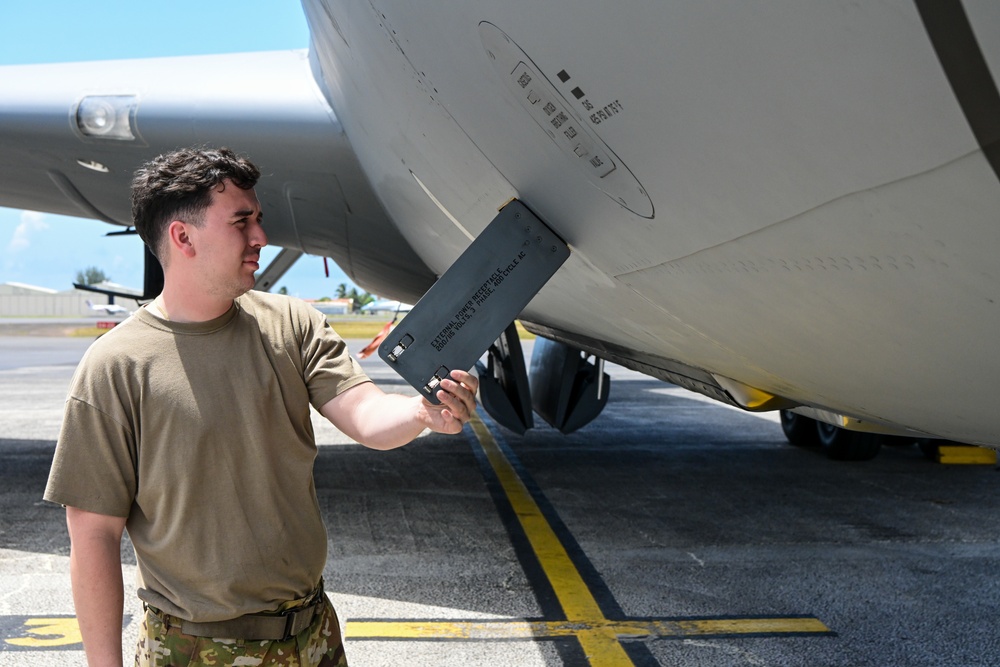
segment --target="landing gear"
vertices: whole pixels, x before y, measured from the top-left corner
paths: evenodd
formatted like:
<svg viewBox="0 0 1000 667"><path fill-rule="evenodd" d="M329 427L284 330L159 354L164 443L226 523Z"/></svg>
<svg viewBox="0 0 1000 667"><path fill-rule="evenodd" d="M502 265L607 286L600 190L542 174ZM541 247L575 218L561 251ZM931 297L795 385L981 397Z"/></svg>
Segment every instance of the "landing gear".
<svg viewBox="0 0 1000 667"><path fill-rule="evenodd" d="M878 453L881 447L881 440L878 434L851 431L821 422L817 422L817 427L820 443L825 447L828 457L835 460L852 461L861 461L873 459Z"/></svg>
<svg viewBox="0 0 1000 667"><path fill-rule="evenodd" d="M603 360L596 358L591 362L585 352L566 344L538 337L535 342L529 374L533 410L549 424L563 433L568 434L582 427L598 416L608 402L610 378L604 371Z"/></svg>
<svg viewBox="0 0 1000 667"><path fill-rule="evenodd" d="M923 438L916 441L921 452L926 459L936 462L939 461L940 455L939 446L943 444L945 445L950 444L949 441Z"/></svg>
<svg viewBox="0 0 1000 667"><path fill-rule="evenodd" d="M783 410L781 414L782 429L790 443L796 446L812 446L818 444L825 449L828 457L834 460L851 461L870 460L877 455L881 447L881 437L877 434L852 431Z"/></svg>
<svg viewBox="0 0 1000 667"><path fill-rule="evenodd" d="M817 429L817 422L809 418L799 415L787 410L780 410L781 428L790 444L800 447L811 447L819 445L819 435Z"/></svg>

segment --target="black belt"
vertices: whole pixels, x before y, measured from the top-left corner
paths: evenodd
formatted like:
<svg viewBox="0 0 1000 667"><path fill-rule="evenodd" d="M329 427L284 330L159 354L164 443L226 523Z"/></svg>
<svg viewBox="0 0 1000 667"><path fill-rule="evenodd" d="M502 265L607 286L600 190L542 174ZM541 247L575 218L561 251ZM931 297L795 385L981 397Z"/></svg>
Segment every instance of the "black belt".
<svg viewBox="0 0 1000 667"><path fill-rule="evenodd" d="M248 614L233 619L211 622L198 622L176 619L183 634L202 637L243 639L248 641L283 640L290 639L309 627L317 615L323 610L325 597L321 590L312 602L305 606L281 612L262 614ZM146 605L147 609L166 623L171 624L173 616L169 621L164 613L154 607Z"/></svg>

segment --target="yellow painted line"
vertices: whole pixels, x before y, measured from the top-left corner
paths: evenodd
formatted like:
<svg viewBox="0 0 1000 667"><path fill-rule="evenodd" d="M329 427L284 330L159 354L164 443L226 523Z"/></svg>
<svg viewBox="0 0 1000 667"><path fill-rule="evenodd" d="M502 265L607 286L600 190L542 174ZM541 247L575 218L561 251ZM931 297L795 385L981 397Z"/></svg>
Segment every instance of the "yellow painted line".
<svg viewBox="0 0 1000 667"><path fill-rule="evenodd" d="M813 634L830 633L829 628L816 618L791 618L706 619L652 620L634 619L615 621L605 619L588 621L526 621L522 620L498 621L352 621L347 624L346 639L419 640L524 640L574 637L586 633L599 633L615 637L616 642L620 639L674 638L700 636L788 634L792 633Z"/></svg>
<svg viewBox="0 0 1000 667"><path fill-rule="evenodd" d="M665 627L674 628L677 636L753 634L779 634L792 633L825 634L831 632L829 628L817 618L811 617L793 618L712 619L690 620L664 621ZM654 622L655 627L661 627L659 623ZM663 629L664 636L669 636Z"/></svg>
<svg viewBox="0 0 1000 667"><path fill-rule="evenodd" d="M606 621L598 604L557 536L525 485L501 450L487 427L477 415L473 414L470 424L494 471L553 589L568 620L589 623L594 629L583 629L575 633L592 667L633 666L632 662L618 641L615 633L604 625Z"/></svg>
<svg viewBox="0 0 1000 667"><path fill-rule="evenodd" d="M534 499L529 490L480 418L474 414L469 422L567 618L559 621L510 619L464 621L458 620L360 620L347 622L345 638L355 640L404 640L479 641L530 640L574 638L580 643L591 667L635 667L620 642L627 640L705 636L800 634L828 634L832 631L824 624L814 617L681 619L640 619L610 620L606 618L565 548Z"/></svg>
<svg viewBox="0 0 1000 667"><path fill-rule="evenodd" d="M992 465L997 463L997 454L996 450L976 446L954 445L938 445L938 462L942 464L987 465Z"/></svg>

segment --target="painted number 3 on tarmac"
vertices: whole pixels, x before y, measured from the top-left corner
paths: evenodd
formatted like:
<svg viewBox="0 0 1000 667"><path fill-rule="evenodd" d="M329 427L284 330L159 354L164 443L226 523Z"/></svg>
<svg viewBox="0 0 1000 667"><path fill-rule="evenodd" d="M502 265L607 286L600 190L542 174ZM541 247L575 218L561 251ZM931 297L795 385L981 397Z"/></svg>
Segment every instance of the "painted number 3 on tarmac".
<svg viewBox="0 0 1000 667"><path fill-rule="evenodd" d="M82 640L76 617L71 616L30 617L26 616L0 616L0 650L43 650L82 649Z"/></svg>

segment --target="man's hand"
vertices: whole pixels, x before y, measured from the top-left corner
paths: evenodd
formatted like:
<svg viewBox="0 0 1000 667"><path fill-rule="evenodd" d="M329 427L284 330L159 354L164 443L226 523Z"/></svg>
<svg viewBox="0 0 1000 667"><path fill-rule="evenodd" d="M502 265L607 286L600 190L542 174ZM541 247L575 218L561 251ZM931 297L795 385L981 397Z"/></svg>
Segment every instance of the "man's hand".
<svg viewBox="0 0 1000 667"><path fill-rule="evenodd" d="M427 427L436 432L451 434L460 433L464 423L468 422L476 408L476 394L478 390L479 382L477 377L465 371L452 371L449 376L440 383L436 396L441 401L441 405L435 405L424 399L424 408L426 412Z"/></svg>

